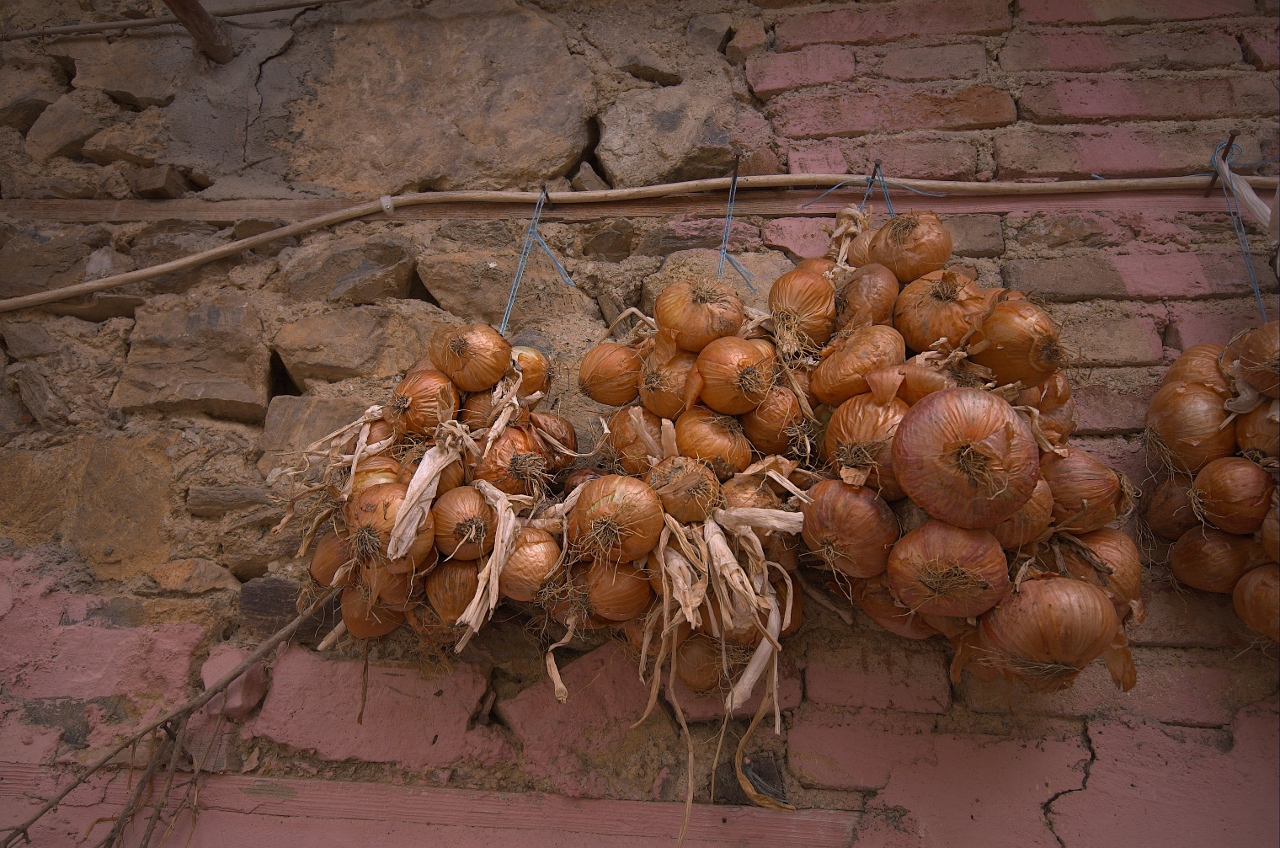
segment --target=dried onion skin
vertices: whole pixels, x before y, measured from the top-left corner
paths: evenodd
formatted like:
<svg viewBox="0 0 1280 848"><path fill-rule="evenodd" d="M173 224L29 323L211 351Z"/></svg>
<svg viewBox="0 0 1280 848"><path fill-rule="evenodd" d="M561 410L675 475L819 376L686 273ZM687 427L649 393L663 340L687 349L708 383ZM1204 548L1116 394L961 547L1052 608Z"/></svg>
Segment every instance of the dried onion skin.
<svg viewBox="0 0 1280 848"><path fill-rule="evenodd" d="M993 607L1008 591L1008 571L1004 553L995 537L987 530L963 529L932 519L904 536L894 546L888 560L886 574L892 593L907 609L924 614L957 617L976 616Z"/></svg>
<svg viewBox="0 0 1280 848"><path fill-rule="evenodd" d="M516 601L530 603L536 600L539 590L554 578L559 570L561 551L555 539L546 531L533 527L522 527L499 577L499 594Z"/></svg>
<svg viewBox="0 0 1280 848"><path fill-rule="evenodd" d="M1237 368L1246 381L1265 396L1273 399L1280 398L1280 322L1272 321L1248 332L1241 339L1233 341L1231 346L1239 355Z"/></svg>
<svg viewBox="0 0 1280 848"><path fill-rule="evenodd" d="M664 511L682 523L700 522L705 520L720 498L720 485L714 473L702 461L683 456L676 456L665 459L653 467L646 476L646 481L661 499Z"/></svg>
<svg viewBox="0 0 1280 848"><path fill-rule="evenodd" d="M478 575L479 567L477 561L451 560L439 564L425 579L425 590L428 603L444 624L451 626L455 624L470 604L478 588Z"/></svg>
<svg viewBox="0 0 1280 848"><path fill-rule="evenodd" d="M703 406L696 406L681 415L675 423L677 449L681 455L705 461L720 480L726 480L734 474L744 471L751 464L751 444L743 432L740 423L734 418L717 414Z"/></svg>
<svg viewBox="0 0 1280 848"><path fill-rule="evenodd" d="M697 362L697 355L679 349L676 345L671 330L661 330L656 337L654 349L644 361L639 382L639 397L644 407L658 417L674 421L684 409L685 402L684 398L686 385Z"/></svg>
<svg viewBox="0 0 1280 848"><path fill-rule="evenodd" d="M898 523L888 504L871 490L846 484L839 481L821 481L807 492L813 502L804 504L802 511L804 519L802 537L809 550L817 554L827 566L849 577L862 578L875 576L885 570L892 548L898 537Z"/></svg>
<svg viewBox="0 0 1280 848"><path fill-rule="evenodd" d="M870 373L867 378L872 392L853 397L841 404L829 420L823 444L824 456L845 482L857 485L866 485L875 490L887 501L900 500L904 494L895 476L892 457L893 440L900 422L909 409L908 405L896 397L900 376L890 368Z"/></svg>
<svg viewBox="0 0 1280 848"><path fill-rule="evenodd" d="M636 475L643 474L660 458L661 422L654 414L643 408L625 407L617 411L608 422L609 435L604 438L607 448L606 457L620 466L627 474ZM638 429L634 421L635 409L639 409L643 427Z"/></svg>
<svg viewBox="0 0 1280 848"><path fill-rule="evenodd" d="M372 639L384 636L396 629L405 619L405 612L392 610L364 596L363 589L352 586L343 590L341 598L342 619L348 633L355 639Z"/></svg>
<svg viewBox="0 0 1280 848"><path fill-rule="evenodd" d="M1241 452L1255 461L1280 458L1280 401L1270 400L1261 404L1251 411L1240 415L1235 422L1236 442Z"/></svg>
<svg viewBox="0 0 1280 848"><path fill-rule="evenodd" d="M773 384L775 360L771 346L767 348L751 341L734 337L715 339L706 345L697 357L698 378L694 379L692 373L685 392L686 408L691 408L698 399L713 411L728 415L738 415L749 412L762 402Z"/></svg>
<svg viewBox="0 0 1280 848"><path fill-rule="evenodd" d="M793 437L804 424L804 416L796 395L792 390L775 385L756 408L741 416L740 421L744 433L756 450L765 455L785 455L791 450Z"/></svg>
<svg viewBox="0 0 1280 848"><path fill-rule="evenodd" d="M969 360L992 371L999 385L1019 383L1026 388L1038 387L1066 364L1066 357L1060 341L1058 325L1041 309L1029 300L1007 296L999 300L969 342L971 352ZM985 349L979 349L985 343Z"/></svg>
<svg viewBox="0 0 1280 848"><path fill-rule="evenodd" d="M1219 359L1224 349L1224 345L1207 343L1192 346L1184 350L1178 358L1165 373L1160 384L1161 388L1180 383L1198 383L1206 385L1225 397L1232 395L1230 383L1220 367Z"/></svg>
<svg viewBox="0 0 1280 848"><path fill-rule="evenodd" d="M837 405L854 396L869 391L866 375L878 369L901 365L905 358L905 346L902 336L892 327L881 325L855 327L847 335L841 334L823 353L823 359L810 375L810 389L819 400L826 404Z"/></svg>
<svg viewBox="0 0 1280 848"><path fill-rule="evenodd" d="M1140 623L1145 614L1141 599L1141 585L1142 575L1141 556L1137 547L1127 534L1114 528L1103 528L1076 536L1077 540L1085 546L1103 563L1111 569L1110 573L1101 572L1070 543L1059 546L1068 575L1101 588L1113 602L1118 618L1123 622L1132 612L1135 623ZM1041 558L1047 566L1049 558Z"/></svg>
<svg viewBox="0 0 1280 848"><path fill-rule="evenodd" d="M622 622L638 617L650 605L652 594L648 580L644 572L636 568L629 562L613 564L596 561L586 571L583 578L589 607L592 615L615 622Z"/></svg>
<svg viewBox="0 0 1280 848"><path fill-rule="evenodd" d="M940 349L947 351L955 349L972 333L976 332L992 309L993 299L1004 290L982 290L973 279L949 270L928 274L911 282L899 293L894 310L894 326L901 334L908 348L918 352Z"/></svg>
<svg viewBox="0 0 1280 848"><path fill-rule="evenodd" d="M1047 451L1041 459L1041 476L1049 483L1054 499L1053 517L1055 529L1075 533L1083 533L1098 529L1128 515L1133 509L1135 490L1122 473L1113 470L1083 449L1069 446L1058 449L1066 452L1065 456Z"/></svg>
<svg viewBox="0 0 1280 848"><path fill-rule="evenodd" d="M816 351L827 343L835 329L836 315L835 292L831 282L821 274L800 269L783 273L771 286L768 297L768 307L773 320L775 336L784 356L790 357L805 351Z"/></svg>
<svg viewBox="0 0 1280 848"><path fill-rule="evenodd" d="M842 330L849 327L876 324L891 325L900 287L892 272L882 264L868 264L838 278L839 282L835 300L837 312L836 326Z"/></svg>
<svg viewBox="0 0 1280 848"><path fill-rule="evenodd" d="M435 524L435 545L444 556L451 559L474 560L490 552L494 545L497 521L497 516L480 492L470 486L459 486L440 496L436 501L431 511Z"/></svg>
<svg viewBox="0 0 1280 848"><path fill-rule="evenodd" d="M1053 532L1051 525L1053 520L1054 498L1048 482L1042 477L1037 483L1031 498L1009 518L992 526L990 530L1005 551L1018 552L1032 547L1049 539Z"/></svg>
<svg viewBox="0 0 1280 848"><path fill-rule="evenodd" d="M939 631L926 622L922 616L909 610L894 598L885 575L881 574L868 578L851 580L851 593L854 604L875 623L889 632L908 639L921 640L939 635Z"/></svg>
<svg viewBox="0 0 1280 848"><path fill-rule="evenodd" d="M394 391L389 402L383 407L383 419L392 426L397 437L408 433L431 437L439 425L457 415L461 402L458 390L445 374L432 368L408 373Z"/></svg>
<svg viewBox="0 0 1280 848"><path fill-rule="evenodd" d="M1246 535L1258 532L1268 512L1275 485L1271 476L1256 463L1243 457L1225 457L1208 463L1196 476L1190 492L1190 500L1198 516L1212 526L1230 533Z"/></svg>

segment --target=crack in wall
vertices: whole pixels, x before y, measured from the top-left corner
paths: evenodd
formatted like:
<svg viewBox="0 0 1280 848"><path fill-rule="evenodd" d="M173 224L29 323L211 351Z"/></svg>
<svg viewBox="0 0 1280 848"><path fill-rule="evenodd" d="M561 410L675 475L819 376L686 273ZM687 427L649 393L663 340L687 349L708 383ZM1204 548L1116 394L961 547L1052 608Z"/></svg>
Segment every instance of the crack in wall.
<svg viewBox="0 0 1280 848"><path fill-rule="evenodd" d="M1089 732L1089 726L1087 718L1082 735L1089 752L1089 758L1084 764L1084 772L1080 787L1068 789L1057 792L1042 804L1042 815L1049 831L1061 848L1068 848L1064 840L1056 833L1052 816L1054 803L1063 796L1087 790L1092 767L1097 760L1097 752Z"/></svg>

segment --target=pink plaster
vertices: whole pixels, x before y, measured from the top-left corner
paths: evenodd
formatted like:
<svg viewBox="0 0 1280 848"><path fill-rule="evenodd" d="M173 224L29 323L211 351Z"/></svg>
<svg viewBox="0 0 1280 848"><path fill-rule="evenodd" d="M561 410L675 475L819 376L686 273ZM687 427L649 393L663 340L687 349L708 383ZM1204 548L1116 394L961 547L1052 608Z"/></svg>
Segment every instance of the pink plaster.
<svg viewBox="0 0 1280 848"><path fill-rule="evenodd" d="M57 749L62 733L61 728L51 728L28 724L22 720L22 710L10 708L6 710L0 718L0 759L6 762L38 764L46 764L52 761Z"/></svg>
<svg viewBox="0 0 1280 848"><path fill-rule="evenodd" d="M824 219L806 218L777 218L769 221L763 229L763 241L766 246L783 249L790 258L807 258L824 256L830 241L830 232L824 227L830 227L830 222Z"/></svg>
<svg viewBox="0 0 1280 848"><path fill-rule="evenodd" d="M224 694L216 696L209 704L209 709L215 713L220 710L230 719L239 720L248 715L266 695L268 683L266 670L262 663L255 663L235 681L230 684ZM207 689L236 668L249 656L249 651L224 644L215 647L201 668L202 682Z"/></svg>
<svg viewBox="0 0 1280 848"><path fill-rule="evenodd" d="M1030 23L1098 23L1132 21L1183 20L1254 13L1254 4L1248 0L1019 0L1019 18Z"/></svg>
<svg viewBox="0 0 1280 848"><path fill-rule="evenodd" d="M822 651L810 659L805 669L806 697L815 703L832 706L865 707L927 713L946 713L951 703L951 690L948 675L949 659L927 645L896 639L891 642L887 639L864 642L844 651Z"/></svg>

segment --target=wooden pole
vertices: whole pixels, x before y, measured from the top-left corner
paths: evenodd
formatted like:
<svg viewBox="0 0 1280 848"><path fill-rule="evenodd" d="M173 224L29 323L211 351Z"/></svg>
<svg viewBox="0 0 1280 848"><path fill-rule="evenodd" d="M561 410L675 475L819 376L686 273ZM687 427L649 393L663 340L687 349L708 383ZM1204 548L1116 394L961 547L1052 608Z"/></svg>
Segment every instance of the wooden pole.
<svg viewBox="0 0 1280 848"><path fill-rule="evenodd" d="M234 55L234 51L230 40L226 33L208 12L203 8L198 0L164 0L165 5L189 33L198 49L215 62L225 65Z"/></svg>

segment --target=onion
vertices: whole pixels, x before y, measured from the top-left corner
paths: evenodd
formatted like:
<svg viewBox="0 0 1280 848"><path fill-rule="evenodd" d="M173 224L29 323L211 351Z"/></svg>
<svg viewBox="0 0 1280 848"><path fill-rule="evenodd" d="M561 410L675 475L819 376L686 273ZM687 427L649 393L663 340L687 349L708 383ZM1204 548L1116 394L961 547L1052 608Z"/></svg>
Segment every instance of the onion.
<svg viewBox="0 0 1280 848"><path fill-rule="evenodd" d="M511 346L495 329L485 324L470 324L458 328L442 327L433 334L429 347L430 355L437 368L442 372L462 391L477 392L493 388L505 374L511 362Z"/></svg>
<svg viewBox="0 0 1280 848"><path fill-rule="evenodd" d="M569 515L567 530L569 543L593 558L611 563L641 559L656 546L664 523L660 498L649 485L635 478L611 475L587 482L582 486L578 501Z"/></svg>
<svg viewBox="0 0 1280 848"><path fill-rule="evenodd" d="M1240 451L1256 461L1280 457L1280 401L1271 400L1260 405L1253 410L1238 417L1235 423L1236 440Z"/></svg>
<svg viewBox="0 0 1280 848"><path fill-rule="evenodd" d="M1169 541L1175 541L1189 530L1200 525L1200 521L1195 514L1190 502L1190 490L1194 478L1174 473L1157 485L1151 495L1145 499L1145 519L1148 526L1155 534Z"/></svg>
<svg viewBox="0 0 1280 848"><path fill-rule="evenodd" d="M798 269L780 275L771 286L768 297L768 305L774 326L774 335L784 357L792 358L805 352L815 352L829 341L834 330L836 317L835 292L830 281L819 273Z"/></svg>
<svg viewBox="0 0 1280 848"><path fill-rule="evenodd" d="M726 480L735 473L743 472L751 462L751 446L743 432L740 423L734 418L717 414L702 406L696 406L681 415L675 423L676 442L680 455L705 461L720 480Z"/></svg>
<svg viewBox="0 0 1280 848"><path fill-rule="evenodd" d="M778 497L762 479L754 475L737 474L721 485L721 495L727 508L781 509L781 503Z"/></svg>
<svg viewBox="0 0 1280 848"><path fill-rule="evenodd" d="M1065 364L1066 357L1060 342L1058 325L1041 309L1032 302L1021 297L1006 296L997 303L970 340L971 361L992 371L998 383L1002 385L1018 382L1029 388L1042 384ZM982 343L988 344L985 349L977 350Z"/></svg>
<svg viewBox="0 0 1280 848"><path fill-rule="evenodd" d="M407 486L397 483L384 483L367 488L347 502L342 511L349 535L345 541L352 556L359 563L386 562L387 550L396 515L407 491ZM415 540L406 556L415 565L424 561L431 554L434 524L432 515L428 511L419 523Z"/></svg>
<svg viewBox="0 0 1280 848"><path fill-rule="evenodd" d="M393 572L389 568L375 567L365 569L362 583L376 602L392 610L404 611L408 606L416 605L416 601L410 601L415 574L411 571Z"/></svg>
<svg viewBox="0 0 1280 848"><path fill-rule="evenodd" d="M445 374L436 370L423 370L407 374L394 391L389 402L383 408L383 417L393 428L397 436L409 433L432 437L438 425L454 418L459 409L460 397L457 389Z"/></svg>
<svg viewBox="0 0 1280 848"><path fill-rule="evenodd" d="M823 359L811 374L810 387L815 396L824 403L837 405L854 396L869 391L865 375L873 371L903 363L905 355L904 339L894 328L881 325L855 327L846 334L842 333L822 354Z"/></svg>
<svg viewBox="0 0 1280 848"><path fill-rule="evenodd" d="M805 420L798 400L793 391L782 386L773 386L758 406L741 417L740 421L744 433L756 450L765 455L780 455L788 453L792 449L793 440L804 426Z"/></svg>
<svg viewBox="0 0 1280 848"><path fill-rule="evenodd" d="M446 557L467 560L478 559L492 550L496 534L497 517L493 510L478 491L470 486L459 486L438 497L431 511L435 521L435 545Z"/></svg>
<svg viewBox="0 0 1280 848"><path fill-rule="evenodd" d="M355 582L356 575L353 568L339 583L334 584L334 578L340 569L353 561L344 541L331 531L324 534L316 544L309 567L309 572L316 583L323 587L335 585L348 586Z"/></svg>
<svg viewBox="0 0 1280 848"><path fill-rule="evenodd" d="M488 451L476 464L473 473L474 479L487 481L506 494L532 495L544 492L547 487L550 468L547 449L532 429L525 427L509 427L493 442Z"/></svg>
<svg viewBox="0 0 1280 848"><path fill-rule="evenodd" d="M1280 641L1280 567L1275 563L1268 563L1245 574L1238 582L1233 592L1233 605L1240 619L1254 631L1274 642Z"/></svg>
<svg viewBox="0 0 1280 848"><path fill-rule="evenodd" d="M983 290L972 279L950 270L927 274L906 286L899 294L894 309L894 324L910 349L921 352L934 349L940 340L946 350L958 348L966 337L980 329L985 318L991 312L993 300L1002 290Z"/></svg>
<svg viewBox="0 0 1280 848"><path fill-rule="evenodd" d="M553 376L548 358L537 349L525 346L512 346L511 355L522 374L522 380L517 395L523 398L539 392L546 394Z"/></svg>
<svg viewBox="0 0 1280 848"><path fill-rule="evenodd" d="M1050 485L1043 477L1037 482L1031 498L1024 504L1009 518L992 526L990 530L1005 551L1018 552L1047 540L1053 532L1050 526L1053 518L1054 500Z"/></svg>
<svg viewBox="0 0 1280 848"><path fill-rule="evenodd" d="M1052 445L1060 447L1065 445L1076 426L1076 406L1071 394L1070 385L1063 371L1058 371L1045 380L1041 385L1025 390L1018 395L1017 406L1032 406L1039 411L1038 425L1042 433Z"/></svg>
<svg viewBox="0 0 1280 848"><path fill-rule="evenodd" d="M698 356L696 373L691 373L685 390L685 409L691 408L699 399L712 410L729 415L743 414L753 409L763 401L773 383L775 360L770 346L735 337L727 337L714 340L705 346Z"/></svg>
<svg viewBox="0 0 1280 848"><path fill-rule="evenodd" d="M807 491L813 502L802 506L803 520L802 537L809 550L817 553L826 565L850 577L871 577L884 571L892 548L898 537L897 521L886 502L869 489L852 486L839 481L827 480L819 483Z"/></svg>
<svg viewBox="0 0 1280 848"><path fill-rule="evenodd" d="M702 633L695 633L681 643L676 650L674 666L677 676L695 694L705 694L718 688L722 682L722 671L720 650L713 640Z"/></svg>
<svg viewBox="0 0 1280 848"><path fill-rule="evenodd" d="M1233 340L1230 346L1233 353L1238 356L1234 369L1251 385L1264 395L1273 399L1280 398L1280 322L1273 321L1245 333L1241 338Z"/></svg>
<svg viewBox="0 0 1280 848"><path fill-rule="evenodd" d="M1216 528L1231 533L1245 535L1259 531L1268 512L1275 485L1270 475L1255 462L1241 457L1225 457L1208 463L1196 476L1189 496L1192 507L1200 518Z"/></svg>
<svg viewBox="0 0 1280 848"><path fill-rule="evenodd" d="M877 229L868 228L863 230L850 242L845 261L850 266L856 268L870 264L874 261L870 257L870 246L878 231Z"/></svg>
<svg viewBox="0 0 1280 848"><path fill-rule="evenodd" d="M830 259L825 257L813 257L802 259L796 266L797 270L811 271L820 275L824 275L838 267L837 263Z"/></svg>
<svg viewBox="0 0 1280 848"><path fill-rule="evenodd" d="M639 381L642 362L639 353L629 346L613 342L605 342L588 349L579 366L579 384L583 392L594 401L611 406L622 406L635 400L639 392Z"/></svg>
<svg viewBox="0 0 1280 848"><path fill-rule="evenodd" d="M1206 526L1198 526L1187 531L1169 550L1169 567L1178 581L1188 586L1205 591L1230 594L1239 580L1248 570L1264 563L1266 559L1259 542L1251 538L1237 535Z"/></svg>
<svg viewBox="0 0 1280 848"><path fill-rule="evenodd" d="M444 624L451 626L455 624L470 604L478 588L478 562L470 560L450 560L439 564L425 579L426 600Z"/></svg>
<svg viewBox="0 0 1280 848"><path fill-rule="evenodd" d="M951 257L952 236L932 211L898 215L879 229L871 240L867 257L870 263L885 265L901 283L908 283L924 275L941 269Z"/></svg>
<svg viewBox="0 0 1280 848"><path fill-rule="evenodd" d="M899 293L899 284L891 271L883 265L869 264L855 270L841 279L835 299L837 313L836 326L842 330L849 327L876 324L891 325L896 301Z"/></svg>
<svg viewBox="0 0 1280 848"><path fill-rule="evenodd" d="M399 476L402 470L401 465L389 456L383 455L379 455L371 457L362 458L353 477L350 497L354 498L369 487L385 483L394 483L399 482Z"/></svg>
<svg viewBox="0 0 1280 848"><path fill-rule="evenodd" d="M605 438L606 449L604 455L607 462L621 467L627 474L636 475L645 473L662 455L661 443L661 420L644 408L626 407L617 411L608 422L609 433ZM641 430L636 427L634 416L637 408L644 426Z"/></svg>
<svg viewBox="0 0 1280 848"><path fill-rule="evenodd" d="M911 610L933 615L964 617L979 615L994 606L1007 591L1009 585L1006 559L999 543L988 530L962 529L934 519L904 536L894 546L888 558L886 574L893 595Z"/></svg>
<svg viewBox="0 0 1280 848"><path fill-rule="evenodd" d="M1050 692L1068 688L1085 666L1105 653L1117 637L1119 623L1112 603L1100 589L1077 580L1054 575L1039 575L1034 579L1024 580L1017 591L1011 593L981 620L981 641L988 651L984 661L1022 679L1033 692Z"/></svg>
<svg viewBox="0 0 1280 848"><path fill-rule="evenodd" d="M372 598L365 597L365 592L359 587L352 586L344 589L341 599L342 618L348 632L353 637L359 639L369 639L378 638L391 632L403 622L405 617L404 613L392 610L374 602Z"/></svg>
<svg viewBox="0 0 1280 848"><path fill-rule="evenodd" d="M894 501L905 496L893 472L892 444L900 421L910 408L895 396L902 376L893 369L881 369L866 376L872 392L853 397L841 404L829 421L823 444L824 455L845 482L855 485L867 485L876 490L885 500Z"/></svg>
<svg viewBox="0 0 1280 848"><path fill-rule="evenodd" d="M658 494L665 512L683 523L703 522L720 498L720 485L714 473L701 461L683 456L674 456L666 459L654 466L646 477L646 482Z"/></svg>
<svg viewBox="0 0 1280 848"><path fill-rule="evenodd" d="M1101 572L1071 544L1059 545L1064 567L1070 576L1101 588L1113 602L1119 620L1123 622L1130 612L1135 612L1135 623L1140 622L1143 616L1140 597L1142 576L1141 556L1134 542L1122 531L1112 528L1103 528L1075 537L1100 561L1111 568L1111 574ZM1053 557L1042 557L1042 562L1049 564Z"/></svg>
<svg viewBox="0 0 1280 848"><path fill-rule="evenodd" d="M644 362L639 380L639 397L645 408L660 418L675 420L684 408L685 387L698 360L694 354L681 350L675 345L673 332L665 329L658 332L653 350Z"/></svg>
<svg viewBox="0 0 1280 848"><path fill-rule="evenodd" d="M927 395L946 389L963 387L969 384L962 381L954 371L943 366L942 360L933 354L917 354L898 368L903 377L897 396L910 406L914 405ZM981 388L981 383L969 387Z"/></svg>
<svg viewBox="0 0 1280 848"><path fill-rule="evenodd" d="M704 277L693 277L673 284L662 291L655 300L654 317L659 327L671 330L678 348L697 354L714 339L736 334L744 319L742 302L736 292L728 285L718 280Z"/></svg>
<svg viewBox="0 0 1280 848"><path fill-rule="evenodd" d="M652 593L645 573L628 562L613 564L596 561L585 571L584 580L588 604L592 615L616 622L622 622L639 617L651 603Z"/></svg>
<svg viewBox="0 0 1280 848"><path fill-rule="evenodd" d="M502 410L493 406L493 394L489 390L470 395L464 402L457 418L469 428L475 430L484 430L493 425ZM527 407L521 406L511 420L512 424L522 425L528 423L530 413Z"/></svg>
<svg viewBox="0 0 1280 848"><path fill-rule="evenodd" d="M1163 387L1180 383L1200 383L1214 389L1226 398L1233 394L1229 381L1220 368L1219 359L1225 347L1219 344L1199 344L1186 349L1165 373L1160 385Z"/></svg>
<svg viewBox="0 0 1280 848"><path fill-rule="evenodd" d="M1196 473L1210 461L1233 454L1236 448L1234 427L1229 426L1228 413L1223 407L1223 398L1209 386L1195 383L1175 383L1160 389L1150 403L1145 419L1147 452L1156 454L1165 465L1185 473Z"/></svg>
<svg viewBox="0 0 1280 848"><path fill-rule="evenodd" d="M1040 469L1043 477L1049 484L1054 498L1053 517L1056 530L1079 533L1098 529L1120 518L1126 517L1132 510L1136 491L1123 474L1113 470L1082 449L1068 446L1060 449L1066 452L1065 456L1048 451L1042 456Z"/></svg>
<svg viewBox="0 0 1280 848"><path fill-rule="evenodd" d="M899 485L910 498L936 518L963 528L989 527L1012 516L1031 497L1040 475L1038 449L1029 428L1005 401L983 390L962 388L945 390L928 395L906 413L899 425L891 454Z"/></svg>
<svg viewBox="0 0 1280 848"><path fill-rule="evenodd" d="M873 621L885 630L905 638L920 640L939 635L937 630L924 621L922 617L905 607L894 598L885 575L880 574L869 578L851 580L853 602Z"/></svg>
<svg viewBox="0 0 1280 848"><path fill-rule="evenodd" d="M531 416L531 423L539 430L539 435L548 436L570 451L576 452L578 445L576 430L569 420L557 414L533 412ZM549 470L557 472L569 467L574 462L575 456L564 453L549 443L546 443Z"/></svg>
<svg viewBox="0 0 1280 848"><path fill-rule="evenodd" d="M573 471L568 474L565 480L564 487L564 492L566 496L580 486L594 479L606 476L607 473L597 468L581 468Z"/></svg>
<svg viewBox="0 0 1280 848"><path fill-rule="evenodd" d="M383 419L370 422L369 429L366 439L366 452L362 456L373 456L377 454L367 452L370 446L388 439L396 440L399 436L390 422L385 420L388 413L384 406ZM353 454L358 442L358 432L351 434L340 450L344 454Z"/></svg>

